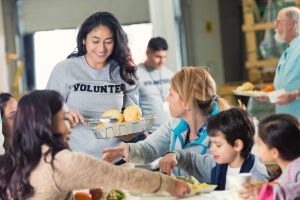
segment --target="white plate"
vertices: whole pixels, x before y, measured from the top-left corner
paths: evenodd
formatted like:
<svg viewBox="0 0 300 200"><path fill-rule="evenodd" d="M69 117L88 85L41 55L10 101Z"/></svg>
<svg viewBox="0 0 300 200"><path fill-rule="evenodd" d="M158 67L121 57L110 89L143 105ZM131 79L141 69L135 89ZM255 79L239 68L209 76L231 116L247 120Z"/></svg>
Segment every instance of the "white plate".
<svg viewBox="0 0 300 200"><path fill-rule="evenodd" d="M285 89L279 89L281 90L276 90L268 93L269 98L271 103L274 103L278 101L278 97L286 93Z"/></svg>
<svg viewBox="0 0 300 200"><path fill-rule="evenodd" d="M209 185L206 187L194 190L190 190L192 191L186 196L191 196L204 193L208 193L214 191L217 186L218 185Z"/></svg>
<svg viewBox="0 0 300 200"><path fill-rule="evenodd" d="M262 91L243 91L233 90L233 93L236 95L243 96L254 97L258 97L267 96L267 93Z"/></svg>

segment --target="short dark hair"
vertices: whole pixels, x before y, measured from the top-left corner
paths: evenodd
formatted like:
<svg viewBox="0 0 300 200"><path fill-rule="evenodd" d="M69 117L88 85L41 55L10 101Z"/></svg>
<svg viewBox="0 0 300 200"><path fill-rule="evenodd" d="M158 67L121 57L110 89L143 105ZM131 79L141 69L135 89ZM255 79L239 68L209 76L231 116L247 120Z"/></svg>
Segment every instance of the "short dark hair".
<svg viewBox="0 0 300 200"><path fill-rule="evenodd" d="M167 42L164 38L160 37L153 37L155 38L151 38L148 43L147 48L154 52L161 50L165 50L164 51L168 50L168 46Z"/></svg>
<svg viewBox="0 0 300 200"><path fill-rule="evenodd" d="M231 145L234 146L235 141L238 139L242 140L243 144L243 148L240 155L244 158L248 156L251 151L252 147L254 143L254 138L255 130L252 118L250 114L246 111L239 108L230 108L232 109L225 110L221 112L214 116L211 116L208 120L207 131L209 136L213 137L216 136L218 131L222 132L225 136L226 141Z"/></svg>
<svg viewBox="0 0 300 200"><path fill-rule="evenodd" d="M264 119L259 123L258 134L262 141L270 148L274 148L278 149L281 158L287 161L294 160L300 156L300 135L299 124L298 120L294 117L290 115L284 114L274 114Z"/></svg>

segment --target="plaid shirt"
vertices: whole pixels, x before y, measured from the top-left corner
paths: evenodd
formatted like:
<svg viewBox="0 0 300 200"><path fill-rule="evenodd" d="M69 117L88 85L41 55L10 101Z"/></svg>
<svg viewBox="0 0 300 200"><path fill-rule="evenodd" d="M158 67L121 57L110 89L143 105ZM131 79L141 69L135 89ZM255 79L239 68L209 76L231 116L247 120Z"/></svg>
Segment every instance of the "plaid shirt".
<svg viewBox="0 0 300 200"><path fill-rule="evenodd" d="M276 182L279 184L267 184L262 188L259 199L266 200L272 199L275 200L300 200L300 157L299 157L288 164L282 174Z"/></svg>

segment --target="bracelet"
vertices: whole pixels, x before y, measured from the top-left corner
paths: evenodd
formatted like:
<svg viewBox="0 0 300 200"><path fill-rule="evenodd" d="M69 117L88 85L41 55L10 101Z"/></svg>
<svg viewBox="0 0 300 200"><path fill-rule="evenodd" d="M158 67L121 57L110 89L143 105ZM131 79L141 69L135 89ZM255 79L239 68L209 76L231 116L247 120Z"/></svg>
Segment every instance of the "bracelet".
<svg viewBox="0 0 300 200"><path fill-rule="evenodd" d="M161 188L162 184L162 174L158 173L160 178L160 180L159 187L153 191L153 193L157 193Z"/></svg>

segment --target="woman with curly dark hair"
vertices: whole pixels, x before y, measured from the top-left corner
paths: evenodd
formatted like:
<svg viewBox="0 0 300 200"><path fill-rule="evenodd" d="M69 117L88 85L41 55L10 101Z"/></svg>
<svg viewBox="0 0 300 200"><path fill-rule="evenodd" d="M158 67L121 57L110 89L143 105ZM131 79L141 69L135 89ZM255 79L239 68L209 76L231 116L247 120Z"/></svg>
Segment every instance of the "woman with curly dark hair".
<svg viewBox="0 0 300 200"><path fill-rule="evenodd" d="M107 147L115 146L121 142L121 139L100 140L95 138L92 132L87 127L82 124L77 123L81 121L84 124L84 117L99 117L104 112L109 109L115 109L120 111L124 108L130 105L137 104L136 75L135 76L136 67L132 60L125 33L118 21L111 13L105 12L97 12L88 17L81 25L77 37L77 50L70 54L67 59L57 64L53 70L47 85L47 89L53 89L61 93L65 99L67 104L71 111L70 112L72 122L77 125L73 131L70 142L70 149L77 151L84 152L97 157L101 157L101 150Z"/></svg>
<svg viewBox="0 0 300 200"><path fill-rule="evenodd" d="M49 90L35 91L21 98L19 102L14 125L14 130L12 139L12 143L1 159L0 166L0 199L7 200L19 200L27 199L34 200L47 199L64 200L72 198L72 190L91 188L102 188L108 190L114 188L123 188L128 190L149 193L165 191L175 196L181 196L190 191L189 186L183 182L157 172L155 173L140 169L130 169L118 167L85 154L70 151L67 144L70 128L69 116L63 98L58 92ZM142 182L143 187L139 187Z"/></svg>

